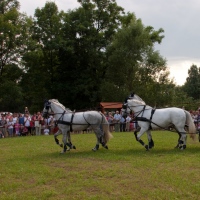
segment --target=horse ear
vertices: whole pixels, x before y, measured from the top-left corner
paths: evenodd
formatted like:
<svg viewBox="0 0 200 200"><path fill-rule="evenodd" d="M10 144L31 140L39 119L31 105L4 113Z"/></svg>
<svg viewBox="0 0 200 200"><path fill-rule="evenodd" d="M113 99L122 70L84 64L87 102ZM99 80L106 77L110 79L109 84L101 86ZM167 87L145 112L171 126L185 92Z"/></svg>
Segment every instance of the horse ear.
<svg viewBox="0 0 200 200"><path fill-rule="evenodd" d="M126 98L124 102L127 103L128 98Z"/></svg>
<svg viewBox="0 0 200 200"><path fill-rule="evenodd" d="M134 92L132 92L131 95L131 97L134 97Z"/></svg>

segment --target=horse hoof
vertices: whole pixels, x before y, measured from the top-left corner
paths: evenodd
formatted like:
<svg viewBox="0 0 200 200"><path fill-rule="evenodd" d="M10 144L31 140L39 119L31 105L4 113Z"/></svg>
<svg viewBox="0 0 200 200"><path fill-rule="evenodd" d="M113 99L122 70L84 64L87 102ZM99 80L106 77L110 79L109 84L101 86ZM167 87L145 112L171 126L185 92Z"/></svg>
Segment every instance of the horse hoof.
<svg viewBox="0 0 200 200"><path fill-rule="evenodd" d="M146 151L149 151L149 149L148 145L145 145Z"/></svg>
<svg viewBox="0 0 200 200"><path fill-rule="evenodd" d="M95 151L98 149L94 148L91 150L95 152Z"/></svg>
<svg viewBox="0 0 200 200"><path fill-rule="evenodd" d="M70 148L68 148L67 151L70 151Z"/></svg>
<svg viewBox="0 0 200 200"><path fill-rule="evenodd" d="M183 150L183 146L179 146L179 149L182 150Z"/></svg>
<svg viewBox="0 0 200 200"><path fill-rule="evenodd" d="M63 145L63 144L59 144L59 145L62 149Z"/></svg>
<svg viewBox="0 0 200 200"><path fill-rule="evenodd" d="M173 148L179 148L179 145L178 145Z"/></svg>
<svg viewBox="0 0 200 200"><path fill-rule="evenodd" d="M108 149L108 148L107 144L106 146L103 147L107 149Z"/></svg>
<svg viewBox="0 0 200 200"><path fill-rule="evenodd" d="M76 148L73 144L73 149L77 149Z"/></svg>
<svg viewBox="0 0 200 200"><path fill-rule="evenodd" d="M61 152L60 153L60 154L64 154L66 152L63 151Z"/></svg>

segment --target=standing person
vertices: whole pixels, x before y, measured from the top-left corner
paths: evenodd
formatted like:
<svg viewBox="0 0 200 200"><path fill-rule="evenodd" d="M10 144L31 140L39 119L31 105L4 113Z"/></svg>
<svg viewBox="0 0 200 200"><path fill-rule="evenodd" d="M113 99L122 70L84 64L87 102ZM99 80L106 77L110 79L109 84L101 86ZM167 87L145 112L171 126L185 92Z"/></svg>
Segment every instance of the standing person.
<svg viewBox="0 0 200 200"><path fill-rule="evenodd" d="M35 131L35 124L36 118L36 114L35 112L31 118L32 128L31 126L32 132L33 135Z"/></svg>
<svg viewBox="0 0 200 200"><path fill-rule="evenodd" d="M9 120L7 128L8 128L9 137L13 137L13 127L14 125L12 117L9 119Z"/></svg>
<svg viewBox="0 0 200 200"><path fill-rule="evenodd" d="M35 118L35 123L36 135L41 135L41 121L42 117L40 113L41 112L37 112L37 114Z"/></svg>
<svg viewBox="0 0 200 200"><path fill-rule="evenodd" d="M20 114L19 119L19 124L24 126L24 118L23 114Z"/></svg>
<svg viewBox="0 0 200 200"><path fill-rule="evenodd" d="M200 110L199 108L197 115L197 122L199 125L200 119Z"/></svg>
<svg viewBox="0 0 200 200"><path fill-rule="evenodd" d="M15 126L15 125L17 121L17 114L15 113L13 113L13 121L14 125L13 130L14 137L16 135Z"/></svg>
<svg viewBox="0 0 200 200"><path fill-rule="evenodd" d="M29 114L29 112L27 107L25 107L25 114Z"/></svg>
<svg viewBox="0 0 200 200"><path fill-rule="evenodd" d="M121 117L118 110L117 112L116 110L116 114L114 116L115 128L115 132L119 132L119 128L120 124L119 125Z"/></svg>
<svg viewBox="0 0 200 200"><path fill-rule="evenodd" d="M10 113L11 112L8 112L7 117L7 119L10 119L12 117Z"/></svg>
<svg viewBox="0 0 200 200"><path fill-rule="evenodd" d="M197 120L197 116L198 118L197 112L194 112L194 123L196 128L198 123Z"/></svg>
<svg viewBox="0 0 200 200"><path fill-rule="evenodd" d="M19 130L20 136L22 132L24 127L24 118L23 114L20 114L19 117L19 122L20 126Z"/></svg>
<svg viewBox="0 0 200 200"><path fill-rule="evenodd" d="M130 124L131 118L129 114L126 119L126 131L129 132L130 128Z"/></svg>
<svg viewBox="0 0 200 200"><path fill-rule="evenodd" d="M4 136L5 139L6 136L6 127L7 121L3 115L0 122L0 130Z"/></svg>
<svg viewBox="0 0 200 200"><path fill-rule="evenodd" d="M30 124L31 119L28 113L26 113L24 119L24 126L28 129L28 133L32 134L31 133L31 129Z"/></svg>
<svg viewBox="0 0 200 200"><path fill-rule="evenodd" d="M54 132L54 120L53 116L49 116L51 117L50 128L50 134L52 134L53 136Z"/></svg>
<svg viewBox="0 0 200 200"><path fill-rule="evenodd" d="M19 129L20 127L19 120L18 118L15 124L15 130L16 136L20 136Z"/></svg>
<svg viewBox="0 0 200 200"><path fill-rule="evenodd" d="M45 127L46 125L49 126L51 122L51 118L50 115L48 119L45 118L44 120L45 122Z"/></svg>
<svg viewBox="0 0 200 200"><path fill-rule="evenodd" d="M108 117L109 129L111 133L113 129L113 121L114 119L111 112L110 111Z"/></svg>
<svg viewBox="0 0 200 200"><path fill-rule="evenodd" d="M122 110L120 113L120 118L121 116L120 121L120 132L125 132L125 125L126 127L125 119L122 115Z"/></svg>
<svg viewBox="0 0 200 200"><path fill-rule="evenodd" d="M107 112L104 112L104 115L108 121L108 117Z"/></svg>

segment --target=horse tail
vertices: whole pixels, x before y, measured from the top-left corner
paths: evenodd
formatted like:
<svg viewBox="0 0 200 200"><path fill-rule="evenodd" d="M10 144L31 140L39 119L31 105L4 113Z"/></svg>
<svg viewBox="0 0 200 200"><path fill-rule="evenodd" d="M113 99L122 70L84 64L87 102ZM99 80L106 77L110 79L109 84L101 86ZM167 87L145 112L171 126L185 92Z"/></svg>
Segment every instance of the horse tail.
<svg viewBox="0 0 200 200"><path fill-rule="evenodd" d="M110 133L109 128L109 124L105 116L102 114L102 125L101 123L104 133L105 133L104 136L104 140L105 144L108 143L111 138L113 138L113 135Z"/></svg>
<svg viewBox="0 0 200 200"><path fill-rule="evenodd" d="M184 110L184 111L186 115L186 123L189 127L188 128L189 135L191 139L192 138L194 141L196 138L196 128L194 124L193 120L189 112Z"/></svg>

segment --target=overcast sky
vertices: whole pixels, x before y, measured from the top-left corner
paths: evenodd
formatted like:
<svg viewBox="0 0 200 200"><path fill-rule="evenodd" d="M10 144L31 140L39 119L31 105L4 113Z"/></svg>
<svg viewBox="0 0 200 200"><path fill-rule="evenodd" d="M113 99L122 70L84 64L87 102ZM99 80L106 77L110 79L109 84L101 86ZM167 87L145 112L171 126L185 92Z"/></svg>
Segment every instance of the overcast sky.
<svg viewBox="0 0 200 200"><path fill-rule="evenodd" d="M145 26L153 26L157 31L160 27L164 29L165 33L164 32L165 37L160 45L156 45L156 49L159 50L161 55L167 59L167 65L170 70L170 77L174 77L177 84L180 85L184 84L185 81L188 74L188 69L192 64L196 64L200 68L200 59L199 54L200 42L199 38L200 28L199 22L200 16L200 1L196 0L128 0L116 0L118 5L124 8L126 12L134 12L137 18L141 18ZM41 8L45 6L46 0L18 0L21 4L21 12L25 12L29 15L34 15L34 12L37 7ZM54 0L60 10L64 10L65 12L69 9L73 9L79 7L80 4L75 0Z"/></svg>

